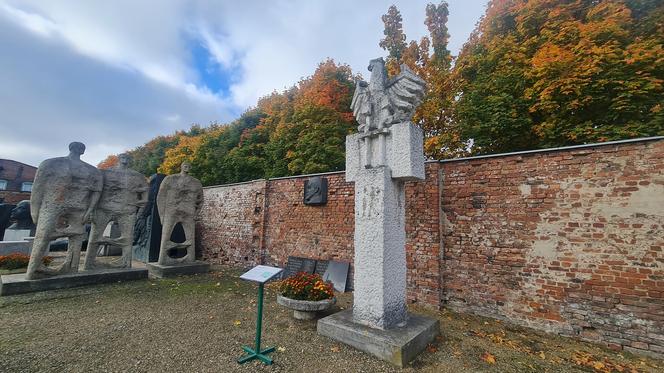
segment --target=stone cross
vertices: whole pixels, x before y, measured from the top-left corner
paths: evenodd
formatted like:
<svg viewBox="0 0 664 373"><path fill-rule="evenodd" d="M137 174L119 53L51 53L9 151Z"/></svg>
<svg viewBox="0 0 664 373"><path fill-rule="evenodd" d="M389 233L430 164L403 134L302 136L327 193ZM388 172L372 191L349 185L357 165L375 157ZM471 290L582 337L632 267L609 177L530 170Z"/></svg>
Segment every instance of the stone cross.
<svg viewBox="0 0 664 373"><path fill-rule="evenodd" d="M371 83L358 82L352 105L355 116L360 124L359 133L346 136L346 181L355 181L354 292L353 321L373 328L386 329L405 325L407 320L406 295L405 208L404 181L424 179L423 131L409 122L413 111L421 101L425 88L425 83L404 65L401 74L390 80L386 79L385 67L382 58L370 61Z"/></svg>

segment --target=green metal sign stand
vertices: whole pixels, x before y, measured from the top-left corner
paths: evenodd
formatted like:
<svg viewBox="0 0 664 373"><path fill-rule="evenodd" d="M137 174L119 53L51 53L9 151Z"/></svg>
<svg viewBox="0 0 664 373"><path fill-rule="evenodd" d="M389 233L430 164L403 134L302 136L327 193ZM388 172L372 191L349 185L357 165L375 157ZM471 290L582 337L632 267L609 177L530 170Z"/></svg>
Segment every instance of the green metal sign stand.
<svg viewBox="0 0 664 373"><path fill-rule="evenodd" d="M242 349L247 353L236 361L240 364L242 364L252 360L257 359L270 366L274 361L266 355L276 350L272 347L261 350L262 319L263 307L264 283L274 277L283 270L280 268L262 265L258 265L247 272L240 276L241 279L256 282L258 283L258 298L257 313L256 330L255 345L253 349L248 346L242 346Z"/></svg>
<svg viewBox="0 0 664 373"><path fill-rule="evenodd" d="M271 365L274 361L267 356L267 354L275 351L275 347L271 347L261 350L262 319L264 284L260 283L258 287L258 304L256 328L255 346L254 349L247 346L242 346L242 349L248 354L238 359L238 363L242 364L255 359L258 359L267 365Z"/></svg>

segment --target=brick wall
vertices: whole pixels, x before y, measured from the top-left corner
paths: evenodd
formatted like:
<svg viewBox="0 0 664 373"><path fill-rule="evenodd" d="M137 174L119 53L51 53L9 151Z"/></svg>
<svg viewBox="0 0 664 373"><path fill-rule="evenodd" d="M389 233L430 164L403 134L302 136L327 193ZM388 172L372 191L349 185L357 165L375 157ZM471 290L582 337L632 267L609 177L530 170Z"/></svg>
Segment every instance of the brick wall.
<svg viewBox="0 0 664 373"><path fill-rule="evenodd" d="M461 310L504 319L540 329L607 343L618 350L664 352L664 174L664 140L561 151L443 163L443 195L444 299L448 305Z"/></svg>
<svg viewBox="0 0 664 373"><path fill-rule="evenodd" d="M16 205L19 202L25 200L30 200L31 194L32 193L26 192L3 191L0 191L0 203L4 203Z"/></svg>
<svg viewBox="0 0 664 373"><path fill-rule="evenodd" d="M261 254L260 245L263 222L263 205L266 181L261 181L252 182L229 185L221 187L204 188L204 204L197 220L197 246L201 248L202 259L215 264L246 267L253 266L260 263Z"/></svg>
<svg viewBox="0 0 664 373"><path fill-rule="evenodd" d="M664 140L628 143L431 163L426 164L426 181L406 184L407 288L409 301L437 307L443 304L458 310L502 319L543 330L608 343L612 348L664 355ZM344 182L344 173L325 174L329 184L328 203L324 206L306 206L301 203L305 176L207 188L199 228L203 258L214 263L246 267L259 263L262 256L265 263L284 265L289 255L349 261L353 259L353 184Z"/></svg>

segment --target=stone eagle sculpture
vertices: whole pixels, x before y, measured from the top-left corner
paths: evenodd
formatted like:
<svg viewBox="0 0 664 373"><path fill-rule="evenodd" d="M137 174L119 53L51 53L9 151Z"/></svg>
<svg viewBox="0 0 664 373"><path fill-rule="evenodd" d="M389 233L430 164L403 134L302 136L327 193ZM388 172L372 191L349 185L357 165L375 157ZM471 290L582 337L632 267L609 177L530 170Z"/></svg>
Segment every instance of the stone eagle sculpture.
<svg viewBox="0 0 664 373"><path fill-rule="evenodd" d="M381 57L370 61L368 69L371 73L370 83L358 80L351 104L351 108L355 117L359 124L359 131L365 133L375 129L389 128L392 124L410 121L415 109L421 102L425 94L426 82L404 64L401 65L401 73L391 79L387 79L387 71L385 67L385 62Z"/></svg>

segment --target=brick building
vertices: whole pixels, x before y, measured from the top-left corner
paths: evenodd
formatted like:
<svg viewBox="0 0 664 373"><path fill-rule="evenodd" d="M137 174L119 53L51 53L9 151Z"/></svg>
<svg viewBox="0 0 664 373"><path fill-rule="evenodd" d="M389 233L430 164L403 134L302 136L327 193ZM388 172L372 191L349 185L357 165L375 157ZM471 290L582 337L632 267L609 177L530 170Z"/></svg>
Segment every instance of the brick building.
<svg viewBox="0 0 664 373"><path fill-rule="evenodd" d="M32 187L37 168L20 162L4 159L0 159L0 203L6 203L15 204L23 200L29 200Z"/></svg>

